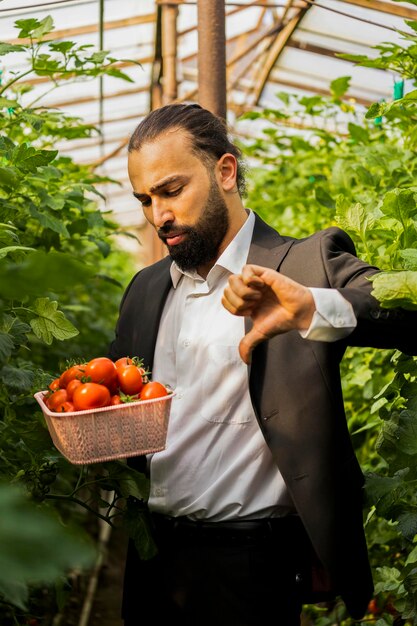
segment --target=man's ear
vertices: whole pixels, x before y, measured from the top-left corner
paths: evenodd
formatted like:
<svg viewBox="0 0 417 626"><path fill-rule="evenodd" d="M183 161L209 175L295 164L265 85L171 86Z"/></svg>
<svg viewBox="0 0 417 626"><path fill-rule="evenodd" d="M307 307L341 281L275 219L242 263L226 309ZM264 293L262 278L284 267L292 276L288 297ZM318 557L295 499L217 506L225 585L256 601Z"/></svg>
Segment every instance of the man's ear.
<svg viewBox="0 0 417 626"><path fill-rule="evenodd" d="M219 176L219 183L225 192L230 192L236 190L237 167L237 160L235 156L230 153L226 153L217 161L217 169Z"/></svg>

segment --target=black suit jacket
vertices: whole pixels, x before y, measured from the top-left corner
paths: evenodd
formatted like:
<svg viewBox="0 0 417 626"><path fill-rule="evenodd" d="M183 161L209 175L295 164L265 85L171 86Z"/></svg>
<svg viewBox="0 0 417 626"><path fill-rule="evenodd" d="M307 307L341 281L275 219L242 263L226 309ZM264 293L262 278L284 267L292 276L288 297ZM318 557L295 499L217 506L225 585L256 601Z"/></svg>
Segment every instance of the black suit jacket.
<svg viewBox="0 0 417 626"><path fill-rule="evenodd" d="M368 278L378 270L357 259L351 239L340 229L330 228L301 240L281 236L256 216L255 225L248 262L272 268L307 286L314 287L336 288L352 305L358 321L357 328L346 339L332 343L303 340L297 331L291 331L261 344L254 350L249 377L250 393L258 422L316 552L331 579L333 587L343 598L352 616L361 617L365 611L373 589L362 522L362 491L364 479L352 447L346 423L339 370L339 364L347 345L397 348L409 354L417 353L415 334L416 314L400 310L381 309L378 303L371 295L372 285ZM122 302L115 340L111 346L110 357L114 359L134 354L142 357L151 370L159 322L167 295L172 286L169 271L171 260L166 258L138 273L128 286ZM125 580L129 585L129 572Z"/></svg>

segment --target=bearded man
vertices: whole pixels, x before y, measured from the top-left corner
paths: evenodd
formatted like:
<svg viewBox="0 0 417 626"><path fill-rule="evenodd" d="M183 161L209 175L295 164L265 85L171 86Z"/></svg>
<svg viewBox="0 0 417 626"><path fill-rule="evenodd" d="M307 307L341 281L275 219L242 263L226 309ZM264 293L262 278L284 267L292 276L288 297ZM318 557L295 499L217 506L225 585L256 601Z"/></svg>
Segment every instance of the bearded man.
<svg viewBox="0 0 417 626"><path fill-rule="evenodd" d="M155 559L141 561L132 543L129 547L125 578L123 613L126 626L146 624L152 619L177 625L258 626L273 620L283 626L299 626L302 603L342 596L351 615L358 619L364 614L373 589L362 522L363 477L349 437L343 405L339 364L347 345L395 348L416 354L415 314L400 310L383 310L372 296L369 278L379 270L357 259L351 239L341 229L329 228L300 241L277 233L243 204L244 179L239 149L230 141L224 122L198 105L173 104L151 112L134 131L129 144L128 168L134 196L140 201L145 216L167 247L169 256L136 274L126 291L110 356L114 359L127 355L140 355L154 378L174 388L166 449L145 459L150 478L149 506L159 551ZM145 466L143 457L128 461L138 468Z"/></svg>

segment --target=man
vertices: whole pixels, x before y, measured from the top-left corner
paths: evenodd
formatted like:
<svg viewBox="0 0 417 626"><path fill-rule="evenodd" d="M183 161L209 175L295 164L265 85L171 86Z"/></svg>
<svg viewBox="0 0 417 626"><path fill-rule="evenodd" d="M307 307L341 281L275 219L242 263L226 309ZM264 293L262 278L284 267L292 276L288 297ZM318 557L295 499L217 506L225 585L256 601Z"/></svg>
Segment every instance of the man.
<svg viewBox="0 0 417 626"><path fill-rule="evenodd" d="M111 358L134 354L142 356L153 377L175 388L166 449L146 459L152 487L149 501L159 552L157 558L142 562L131 545L127 560L123 614L126 626L136 626L154 619L180 625L260 626L268 620L284 626L298 626L302 602L321 600L340 593L353 617L362 616L373 591L362 524L362 497L363 477L351 445L345 420L338 364L347 344L416 351L415 339L409 346L415 315L400 311L382 311L370 293L372 286L368 278L378 270L357 259L351 239L334 227L300 241L281 236L242 204L243 176L239 150L230 142L224 122L197 105L168 105L151 113L134 131L129 146L129 173L135 197L140 201L145 215L169 250L169 256L136 274L124 295Z"/></svg>

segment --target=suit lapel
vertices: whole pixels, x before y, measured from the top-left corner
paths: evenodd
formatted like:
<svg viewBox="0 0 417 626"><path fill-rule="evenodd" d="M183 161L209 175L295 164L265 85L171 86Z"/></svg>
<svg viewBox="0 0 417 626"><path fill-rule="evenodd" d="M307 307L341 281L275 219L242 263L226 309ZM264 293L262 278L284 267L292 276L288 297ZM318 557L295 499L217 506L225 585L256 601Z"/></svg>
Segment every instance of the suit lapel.
<svg viewBox="0 0 417 626"><path fill-rule="evenodd" d="M276 231L264 222L259 216L255 214L255 222L251 245L248 256L247 263L278 270L281 264L294 242L294 239L287 239L283 237ZM250 318L245 317L245 327L247 333L252 324Z"/></svg>
<svg viewBox="0 0 417 626"><path fill-rule="evenodd" d="M137 340L140 353L147 367L152 368L153 364L154 352L160 320L166 299L172 286L172 282L170 272L171 259L167 257L155 267L153 274L147 282L143 303L143 307L141 307L139 324L140 328Z"/></svg>

